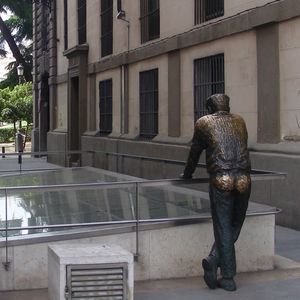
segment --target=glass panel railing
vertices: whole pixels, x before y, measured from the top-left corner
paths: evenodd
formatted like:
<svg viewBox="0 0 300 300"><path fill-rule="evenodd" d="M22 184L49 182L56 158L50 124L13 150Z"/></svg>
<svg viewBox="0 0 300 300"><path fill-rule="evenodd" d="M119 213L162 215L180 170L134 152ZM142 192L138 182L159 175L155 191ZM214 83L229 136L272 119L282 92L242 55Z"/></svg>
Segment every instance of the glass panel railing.
<svg viewBox="0 0 300 300"><path fill-rule="evenodd" d="M134 183L118 183L116 184L104 184L106 185L96 184L91 186L87 185L52 186L45 187L11 188L7 188L8 227L11 229L17 227L28 228L28 230L17 231L11 231L9 235L15 235L47 232L61 230L65 230L66 227L70 228L79 226L96 225L111 223L119 223L125 221L135 220L134 202L136 189ZM0 218L5 220L5 215L3 215L1 210ZM5 203L5 199L3 196L0 201Z"/></svg>
<svg viewBox="0 0 300 300"><path fill-rule="evenodd" d="M208 194L205 190L208 183L202 183L198 184L197 189L193 189L191 185L183 185L183 183L178 180L172 181L161 181L165 184L147 182L139 184L139 204L140 220L175 219L197 217L209 217L209 199Z"/></svg>
<svg viewBox="0 0 300 300"><path fill-rule="evenodd" d="M9 236L48 232L83 226L110 225L114 224L184 219L205 219L210 218L209 186L207 177L192 180L166 179L150 181L94 168L86 167L84 168L71 168L0 177L0 218L1 236L4 236L6 224L9 228ZM259 202L267 199L272 207L272 202L270 184L275 184L278 174L269 174L268 176L274 176L272 181L256 181L255 176L260 177L265 174L253 174L251 201ZM248 214L267 213L276 212L268 206L250 203ZM7 209L5 205L5 193L7 193ZM263 187L266 193L260 193ZM6 221L6 210L7 212L7 224ZM138 214L135 213L138 207Z"/></svg>

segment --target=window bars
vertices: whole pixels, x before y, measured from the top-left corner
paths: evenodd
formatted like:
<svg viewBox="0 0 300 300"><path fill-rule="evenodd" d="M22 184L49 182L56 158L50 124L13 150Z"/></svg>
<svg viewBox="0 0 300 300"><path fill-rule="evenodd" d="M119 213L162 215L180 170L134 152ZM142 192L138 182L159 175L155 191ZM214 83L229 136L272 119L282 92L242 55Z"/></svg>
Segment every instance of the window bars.
<svg viewBox="0 0 300 300"><path fill-rule="evenodd" d="M195 0L195 24L199 24L210 20L224 15L224 0Z"/></svg>
<svg viewBox="0 0 300 300"><path fill-rule="evenodd" d="M154 69L140 73L140 135L143 137L151 138L158 134L158 69Z"/></svg>
<svg viewBox="0 0 300 300"><path fill-rule="evenodd" d="M78 42L79 44L83 44L86 43L86 0L77 0L77 4L78 22Z"/></svg>
<svg viewBox="0 0 300 300"><path fill-rule="evenodd" d="M160 37L160 19L159 0L141 0L140 3L140 10L141 32L141 43L145 43L146 42Z"/></svg>
<svg viewBox="0 0 300 300"><path fill-rule="evenodd" d="M224 54L220 54L211 56L195 60L194 63L194 115L195 121L202 116L207 114L206 105L206 99L213 94L218 93L224 93L225 89L224 68Z"/></svg>
<svg viewBox="0 0 300 300"><path fill-rule="evenodd" d="M106 55L112 54L113 50L113 1L109 0L101 0L101 57L108 56Z"/></svg>
<svg viewBox="0 0 300 300"><path fill-rule="evenodd" d="M108 134L111 133L112 129L112 79L107 79L109 80L100 81L99 85L100 101L99 105L100 111L100 133L104 134Z"/></svg>

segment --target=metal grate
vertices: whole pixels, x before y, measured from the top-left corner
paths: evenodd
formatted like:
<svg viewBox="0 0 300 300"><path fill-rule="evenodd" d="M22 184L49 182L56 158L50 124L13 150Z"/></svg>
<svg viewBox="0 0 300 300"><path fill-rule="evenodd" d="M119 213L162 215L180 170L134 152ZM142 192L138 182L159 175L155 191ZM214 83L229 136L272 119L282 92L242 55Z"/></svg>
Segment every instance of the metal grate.
<svg viewBox="0 0 300 300"><path fill-rule="evenodd" d="M195 60L194 63L194 115L195 121L202 116L207 114L206 105L206 99L213 94L218 93L224 93L225 88L224 75L224 54L220 54L211 56Z"/></svg>
<svg viewBox="0 0 300 300"><path fill-rule="evenodd" d="M68 49L68 0L64 0L64 48L65 50Z"/></svg>
<svg viewBox="0 0 300 300"><path fill-rule="evenodd" d="M79 44L83 44L86 43L86 0L78 0L77 2L78 24L78 42Z"/></svg>
<svg viewBox="0 0 300 300"><path fill-rule="evenodd" d="M101 0L101 57L108 56L106 55L112 54L113 48L113 1L109 0Z"/></svg>
<svg viewBox="0 0 300 300"><path fill-rule="evenodd" d="M111 133L112 129L112 79L107 79L109 80L100 81L99 86L100 100L99 104L100 114L100 133L107 134Z"/></svg>
<svg viewBox="0 0 300 300"><path fill-rule="evenodd" d="M67 265L67 274L66 299L91 299L114 300L124 300L128 299L127 294L127 278L128 266L124 262L119 264L110 264L76 265Z"/></svg>
<svg viewBox="0 0 300 300"><path fill-rule="evenodd" d="M152 69L154 70L145 71L140 73L140 137L152 138L158 134L158 69Z"/></svg>
<svg viewBox="0 0 300 300"><path fill-rule="evenodd" d="M224 0L195 0L195 24L199 24L207 21L224 15Z"/></svg>

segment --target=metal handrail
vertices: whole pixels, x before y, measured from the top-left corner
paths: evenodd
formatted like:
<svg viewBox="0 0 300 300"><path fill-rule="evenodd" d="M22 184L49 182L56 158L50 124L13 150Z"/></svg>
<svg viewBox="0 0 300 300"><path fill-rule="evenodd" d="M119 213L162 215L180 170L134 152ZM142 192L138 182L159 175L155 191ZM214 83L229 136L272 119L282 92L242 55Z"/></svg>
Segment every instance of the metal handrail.
<svg viewBox="0 0 300 300"><path fill-rule="evenodd" d="M161 158L148 156L135 155L123 153L114 152L98 150L85 150L87 151L79 150L70 150L66 151L51 151L29 152L21 152L5 153L5 155L10 156L42 156L53 155L58 154L56 155L63 154L67 157L73 154L83 154L85 153L94 154L98 153L101 154L114 156L126 158L140 159L150 161L164 162L164 163L184 165L186 164L186 161L178 160L174 160L165 158ZM275 175L286 176L286 173L269 171L258 169L252 169L251 172L252 174L257 176L259 175L267 177L267 175ZM26 171L34 171L55 170L60 169L59 167L57 168L26 169ZM198 163L196 167L206 168L206 164L202 163ZM14 170L0 170L0 172L10 172L19 171L19 168ZM277 179L283 179L282 178Z"/></svg>

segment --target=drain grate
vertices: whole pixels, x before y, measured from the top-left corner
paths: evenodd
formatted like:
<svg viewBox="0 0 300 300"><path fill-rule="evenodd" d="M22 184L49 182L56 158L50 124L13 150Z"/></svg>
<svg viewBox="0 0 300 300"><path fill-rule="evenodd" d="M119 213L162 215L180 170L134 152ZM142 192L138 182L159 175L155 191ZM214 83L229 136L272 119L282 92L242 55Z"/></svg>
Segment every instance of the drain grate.
<svg viewBox="0 0 300 300"><path fill-rule="evenodd" d="M67 265L67 284L65 294L67 299L91 299L114 300L124 300L128 299L126 295L127 279L127 275L128 269L127 264L122 263L118 264L111 264L79 265Z"/></svg>

